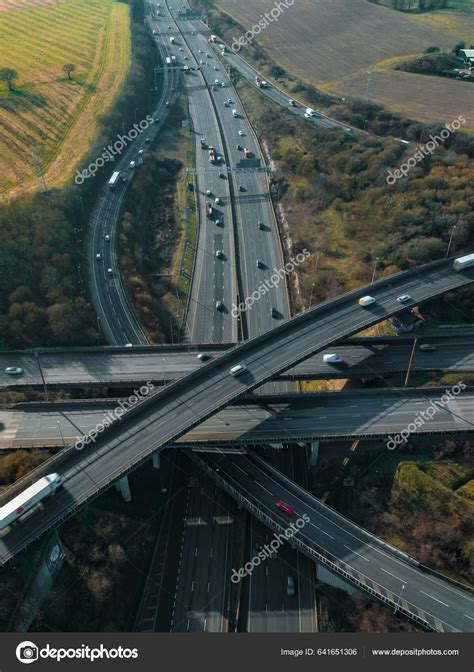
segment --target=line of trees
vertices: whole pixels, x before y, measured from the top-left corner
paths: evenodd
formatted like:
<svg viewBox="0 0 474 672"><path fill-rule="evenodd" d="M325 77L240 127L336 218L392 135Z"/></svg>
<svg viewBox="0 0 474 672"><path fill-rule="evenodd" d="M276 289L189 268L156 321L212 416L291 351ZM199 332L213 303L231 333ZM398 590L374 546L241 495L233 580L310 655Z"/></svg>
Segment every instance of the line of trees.
<svg viewBox="0 0 474 672"><path fill-rule="evenodd" d="M82 287L87 268L81 251L84 240L84 225L102 186L109 176L106 170L94 179L86 180L82 186L70 185L61 190L19 198L12 204L0 203L0 348L13 347L92 345L99 341L95 316ZM103 147L115 140L117 135L132 127L137 108L144 118L152 105L151 89L154 84L154 67L156 63L156 47L143 22L143 13L140 0L133 0L131 4L133 37L132 66L122 92L114 106L102 121L102 131L84 161L84 167L102 153Z"/></svg>

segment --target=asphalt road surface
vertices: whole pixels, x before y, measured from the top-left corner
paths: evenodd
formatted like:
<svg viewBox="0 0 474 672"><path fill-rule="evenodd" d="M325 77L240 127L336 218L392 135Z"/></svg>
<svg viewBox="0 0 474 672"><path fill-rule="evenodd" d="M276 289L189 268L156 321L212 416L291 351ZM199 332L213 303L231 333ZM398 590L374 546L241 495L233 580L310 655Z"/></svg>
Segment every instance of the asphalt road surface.
<svg viewBox="0 0 474 672"><path fill-rule="evenodd" d="M356 572L358 577L370 577L368 585L377 587L381 594L394 603L426 621L436 630L449 631L474 632L474 600L468 594L445 581L427 573L401 553L381 541L339 514L260 459L244 455L218 456L201 455L200 459L212 467L217 475L228 482L252 504L258 507L261 512L285 527L306 515L307 519L295 536L308 544L312 548L321 550L326 557L337 559ZM275 501L281 498L293 508L294 514L288 517L276 508Z"/></svg>
<svg viewBox="0 0 474 672"><path fill-rule="evenodd" d="M197 359L198 352L205 352L216 358L232 345L218 349L214 346L161 346L141 348L83 348L79 350L47 350L37 351L37 355L27 351L16 351L0 353L0 388L20 388L26 386L41 386L44 380L47 385L67 387L102 385L128 386L141 384L149 380L155 383L169 382L202 367L204 363ZM404 338L397 344L396 339L380 341L366 338L353 345L349 343L338 344L281 374L282 379L323 379L382 376L391 373L406 372L413 347L413 342ZM458 336L434 338L419 335L411 367L412 372L417 373L434 371L461 372L474 371L474 340L472 336ZM339 366L323 362L323 354L337 354L344 360ZM24 370L21 376L10 376L4 372L7 366L18 366ZM436 350L422 351L419 346L425 343L431 344Z"/></svg>
<svg viewBox="0 0 474 672"><path fill-rule="evenodd" d="M474 281L474 269L456 273L448 259L384 279L370 286L370 291L376 302L368 309L360 307L358 300L368 289L363 288L317 307L254 339L248 341L209 363L196 373L191 373L147 399L100 435L93 447L83 451L71 450L63 452L57 459L44 465L41 472L57 469L64 479L61 489L41 506L30 511L16 528L4 530L0 536L0 561L4 563L46 531L71 515L84 503L104 490L115 480L150 457L153 452L174 442L210 416L268 380L277 373L328 347L330 343L358 332L398 312L400 307L395 298L403 293L411 294L413 304ZM246 368L240 376L230 376L228 370L244 360ZM17 489L25 486L27 479L14 484Z"/></svg>
<svg viewBox="0 0 474 672"><path fill-rule="evenodd" d="M474 390L452 387L451 398L443 399L448 388L432 388L397 390L380 389L374 390L366 389L347 392L265 397L227 407L191 430L178 440L177 444L188 445L260 444L275 442L289 443L298 441L346 439L357 438L378 439L397 434L408 427L418 416L421 425L411 430L411 435L454 433L469 433L474 431ZM118 402L107 403L88 402L72 405L19 405L18 410L0 411L0 449L70 445L101 423L106 416L112 417Z"/></svg>

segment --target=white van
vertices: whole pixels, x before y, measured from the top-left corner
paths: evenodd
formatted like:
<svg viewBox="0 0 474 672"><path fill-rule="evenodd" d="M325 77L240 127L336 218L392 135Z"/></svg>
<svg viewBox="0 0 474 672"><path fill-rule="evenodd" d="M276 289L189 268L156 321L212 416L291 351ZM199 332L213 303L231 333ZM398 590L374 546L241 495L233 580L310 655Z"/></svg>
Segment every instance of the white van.
<svg viewBox="0 0 474 672"><path fill-rule="evenodd" d="M232 113L233 117L236 118L238 117L238 114L235 108L234 110L233 108Z"/></svg>
<svg viewBox="0 0 474 672"><path fill-rule="evenodd" d="M358 302L360 306L366 307L375 303L376 302L375 298L372 297L367 295L359 299L359 302Z"/></svg>
<svg viewBox="0 0 474 672"><path fill-rule="evenodd" d="M245 364L241 362L241 364L236 365L230 369L229 374L233 376L235 376L239 375L244 372L247 368Z"/></svg>

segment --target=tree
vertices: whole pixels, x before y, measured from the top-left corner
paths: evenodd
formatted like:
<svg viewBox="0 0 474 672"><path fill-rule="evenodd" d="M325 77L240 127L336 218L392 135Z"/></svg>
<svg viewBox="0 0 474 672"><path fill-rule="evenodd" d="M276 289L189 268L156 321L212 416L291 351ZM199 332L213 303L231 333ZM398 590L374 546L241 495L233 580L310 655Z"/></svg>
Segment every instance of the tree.
<svg viewBox="0 0 474 672"><path fill-rule="evenodd" d="M76 67L74 64L68 63L63 66L63 70L67 73L69 81L70 80L72 80L71 74L75 71Z"/></svg>
<svg viewBox="0 0 474 672"><path fill-rule="evenodd" d="M14 90L14 86L13 82L17 77L17 73L14 69L8 68L0 68L0 81L4 81L7 83L8 89L10 92Z"/></svg>

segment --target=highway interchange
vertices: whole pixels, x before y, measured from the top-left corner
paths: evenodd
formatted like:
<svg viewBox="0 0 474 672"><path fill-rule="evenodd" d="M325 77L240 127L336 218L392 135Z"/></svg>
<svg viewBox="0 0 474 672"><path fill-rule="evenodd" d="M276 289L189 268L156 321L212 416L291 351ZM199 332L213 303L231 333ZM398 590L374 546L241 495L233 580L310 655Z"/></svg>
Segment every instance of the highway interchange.
<svg viewBox="0 0 474 672"><path fill-rule="evenodd" d="M409 306L474 280L473 270L455 274L448 260L375 283L369 291L378 301L370 310L360 308L357 303L363 289L323 305L270 331L277 323L270 310L275 306L282 319L290 316L285 282L261 299L258 311L251 311L240 325L228 311L233 302L251 294L265 276L265 270L282 267L283 260L265 172L230 171L242 157L239 141L263 161L256 139L227 76L214 55L206 61L213 64L184 75L195 137L196 196L200 223L187 323L190 342L211 344L234 343L244 335L252 340L228 350L196 370L195 354L159 355L163 377L191 372L157 394L100 437L94 447L83 452L67 450L48 465L48 472L56 467L65 478L65 485L55 497L24 518L21 526L0 537L0 557L3 564L44 532L74 513L79 507L105 490L111 482L146 460L153 452L186 436L202 423L232 402L296 366L338 341L401 311L395 299L403 292L413 296ZM111 345L143 344L147 341L127 301L119 275L115 251L115 225L125 187L120 186L118 190L105 196L91 227L88 251L92 296L102 330ZM175 21L165 7L166 15L151 22L163 55L172 52L162 42L175 35L174 55L184 54L198 67L200 51L212 54L200 22ZM313 587L310 580L305 594L298 589L299 609L289 610L286 619L254 619L266 598L251 590L247 626L251 631L269 628L295 630L293 611L298 614L298 629L315 629L314 611L311 605ZM450 601L451 612L435 604L432 610L419 595L414 596L409 615L421 605L434 629L473 629L462 610L473 610L471 601L464 607L465 596L442 583L439 594ZM223 587L228 565L215 563L202 575L202 564L182 574L185 584L177 583L180 605L192 594L197 613L206 598L205 586ZM219 555L226 558L229 545L229 528L224 525L202 540L203 548L219 548ZM188 502L190 512L209 517L215 509L205 507L214 491L208 483L208 497L201 498L195 492ZM202 136L222 154L224 167L209 168L207 153L199 144ZM200 616L189 624L182 613L173 613L173 621L187 624L183 629L209 629ZM176 70L163 78L165 100L173 100L171 89L176 88ZM247 369L240 378L229 377L228 368L245 360ZM214 614L209 628L217 631L225 629L221 609ZM213 207L213 219L207 217L208 189L222 201ZM472 354L463 343L456 357L447 357L453 366ZM347 363L356 365L358 346L344 346ZM97 365L85 365L83 360L78 370L88 369L90 385L98 375ZM354 568L355 558L338 550L340 563ZM216 505L232 511L226 493L219 493ZM197 547L189 525L182 544ZM274 382L264 390L285 391L287 386ZM124 167L140 146L137 142L131 152L123 157ZM320 356L313 362L315 376L321 376ZM212 93L213 76L226 84ZM373 585L384 586L376 571L370 579ZM281 577L269 577L267 586L277 585ZM215 309L216 300L224 300L225 311ZM311 575L311 562L307 566L300 576ZM163 95L156 114L165 111ZM199 577L199 588L194 596L194 577ZM234 105L239 113L238 121L230 114ZM234 101L229 109L223 105L228 96ZM311 544L320 549L321 540L313 538ZM215 251L224 250L224 259L217 259ZM215 216L223 220L224 226L216 227ZM134 351L124 357L146 357ZM257 268L256 259L263 260L263 268ZM39 374L48 377L48 365ZM228 478L236 480L230 465ZM99 263L95 257L98 250L103 256ZM39 357L44 367L45 352ZM155 358L155 372L161 367ZM325 538L325 552L331 553ZM243 481L238 487L247 492ZM287 562L295 564L294 554ZM365 552L370 544L363 540Z"/></svg>
<svg viewBox="0 0 474 672"><path fill-rule="evenodd" d="M474 429L474 392L472 388L462 389L444 404L436 405L445 393L445 388L393 389L382 388L329 393L259 396L225 408L178 439L177 445L264 445L268 443L286 443L315 440L382 439L399 433L412 423L417 415L431 406L438 408L431 418L414 431L413 435L423 435L471 433ZM73 443L89 432L117 407L119 400L106 402L92 401L55 404L20 404L0 413L0 448L44 448Z"/></svg>
<svg viewBox="0 0 474 672"><path fill-rule="evenodd" d="M116 348L46 349L33 353L25 351L0 352L0 388L16 388L42 386L44 381L47 386L64 388L103 386L125 387L140 384L149 380L157 384L174 380L203 366L197 355L202 351L216 359L234 344L194 345L172 346L153 346L130 348ZM296 380L362 377L378 377L394 373L405 373L408 368L413 348L413 341L417 337L417 344L410 368L412 373L424 373L437 371L458 372L474 370L474 353L473 334L448 334L441 336L419 334L407 337L353 339L333 346L328 350L278 375L282 379ZM323 361L323 354L337 353L344 362L336 366ZM6 375L5 368L12 365L22 367L24 374L14 377ZM422 344L430 344L435 349L427 351L419 350Z"/></svg>

